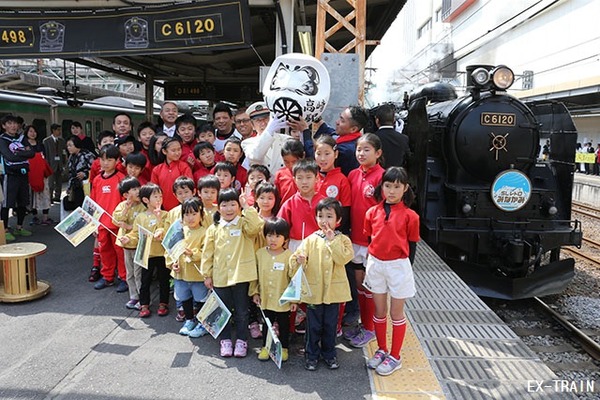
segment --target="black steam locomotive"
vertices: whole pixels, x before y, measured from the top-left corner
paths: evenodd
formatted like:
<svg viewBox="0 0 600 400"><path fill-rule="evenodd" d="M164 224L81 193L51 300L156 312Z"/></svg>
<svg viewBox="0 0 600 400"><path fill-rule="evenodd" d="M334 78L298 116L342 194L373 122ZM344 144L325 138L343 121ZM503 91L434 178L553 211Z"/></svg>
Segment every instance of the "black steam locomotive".
<svg viewBox="0 0 600 400"><path fill-rule="evenodd" d="M422 238L481 296L514 299L558 293L564 289L574 275L574 259L560 257L561 246L581 244L582 235L579 221L571 221L571 199L577 131L563 103L549 102L525 104L504 92L513 83L514 75L508 67L479 65L467 68L469 94L457 98L452 86L443 84L430 84L411 96L405 130L409 137L412 153L408 167L412 186L417 196L416 208L421 218ZM538 159L541 138L550 137L550 158L545 162Z"/></svg>

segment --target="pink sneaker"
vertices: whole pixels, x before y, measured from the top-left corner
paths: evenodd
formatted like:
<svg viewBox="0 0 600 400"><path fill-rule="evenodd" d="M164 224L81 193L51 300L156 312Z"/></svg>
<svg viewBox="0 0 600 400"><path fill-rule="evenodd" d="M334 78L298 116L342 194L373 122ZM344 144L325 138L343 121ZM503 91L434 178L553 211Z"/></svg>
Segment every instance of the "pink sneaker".
<svg viewBox="0 0 600 400"><path fill-rule="evenodd" d="M235 347L234 356L239 358L246 357L247 353L247 342L242 340L237 339L239 340L236 340Z"/></svg>
<svg viewBox="0 0 600 400"><path fill-rule="evenodd" d="M220 356L223 357L231 357L233 354L233 347L232 343L230 339L220 340Z"/></svg>
<svg viewBox="0 0 600 400"><path fill-rule="evenodd" d="M258 322L252 322L249 326L249 328L250 334L253 339L261 338L262 337L262 333L259 326Z"/></svg>

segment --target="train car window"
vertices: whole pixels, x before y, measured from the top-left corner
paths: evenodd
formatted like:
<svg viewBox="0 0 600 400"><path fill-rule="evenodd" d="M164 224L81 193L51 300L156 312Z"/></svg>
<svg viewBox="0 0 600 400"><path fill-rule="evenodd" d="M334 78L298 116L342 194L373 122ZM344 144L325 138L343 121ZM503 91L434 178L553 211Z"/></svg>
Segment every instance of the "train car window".
<svg viewBox="0 0 600 400"><path fill-rule="evenodd" d="M47 130L47 125L46 120L42 119L36 119L33 119L32 124L34 126L38 133L38 137L37 139L38 141L43 139L44 138L48 135Z"/></svg>
<svg viewBox="0 0 600 400"><path fill-rule="evenodd" d="M85 133L85 135L89 137L93 137L92 126L92 122L88 120L85 123L85 129L84 127Z"/></svg>
<svg viewBox="0 0 600 400"><path fill-rule="evenodd" d="M96 120L95 123L95 135L92 137L95 138L102 130L102 121L100 120Z"/></svg>
<svg viewBox="0 0 600 400"><path fill-rule="evenodd" d="M73 120L68 119L64 119L61 124L62 126L62 133L63 137L67 138L71 136L71 126L73 122Z"/></svg>

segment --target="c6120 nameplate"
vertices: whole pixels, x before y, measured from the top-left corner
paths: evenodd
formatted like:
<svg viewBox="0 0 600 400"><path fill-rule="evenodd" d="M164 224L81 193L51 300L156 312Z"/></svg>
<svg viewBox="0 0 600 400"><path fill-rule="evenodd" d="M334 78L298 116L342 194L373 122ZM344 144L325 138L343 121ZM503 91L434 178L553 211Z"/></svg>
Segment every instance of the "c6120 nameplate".
<svg viewBox="0 0 600 400"><path fill-rule="evenodd" d="M511 113L498 113L482 112L480 121L481 125L488 126L516 126L516 115Z"/></svg>
<svg viewBox="0 0 600 400"><path fill-rule="evenodd" d="M222 18L220 13L208 15L166 20L157 20L154 22L155 26L155 42L176 41L194 39L201 39L207 37L218 37L223 35Z"/></svg>

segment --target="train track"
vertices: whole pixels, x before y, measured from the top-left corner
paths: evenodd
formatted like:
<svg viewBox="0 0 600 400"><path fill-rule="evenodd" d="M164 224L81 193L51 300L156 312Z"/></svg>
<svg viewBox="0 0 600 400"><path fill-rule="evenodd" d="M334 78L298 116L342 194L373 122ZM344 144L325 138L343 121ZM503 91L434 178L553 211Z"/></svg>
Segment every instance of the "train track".
<svg viewBox="0 0 600 400"><path fill-rule="evenodd" d="M600 267L600 260L587 254L576 248L572 247L567 247L569 248L563 248L564 251L569 252L596 265Z"/></svg>
<svg viewBox="0 0 600 400"><path fill-rule="evenodd" d="M584 237L583 238L583 242L591 245L596 247L596 248L600 249L600 242L596 241L595 240Z"/></svg>
<svg viewBox="0 0 600 400"><path fill-rule="evenodd" d="M600 220L600 215L596 213L600 212L597 208L586 204L573 201L572 204L573 206L572 211L589 217L595 219ZM569 252L598 266L600 266L600 260L595 257L589 255L580 250L573 247L563 249ZM583 242L596 248L600 250L600 242L583 236Z"/></svg>
<svg viewBox="0 0 600 400"><path fill-rule="evenodd" d="M600 345L589 334L596 336L596 332L592 330L585 331L576 327L564 316L557 312L549 305L537 298L507 303L500 300L489 299L485 302L514 331L533 352L537 353L543 362L560 377L565 378L574 373L589 374L590 377L594 377L600 372Z"/></svg>
<svg viewBox="0 0 600 400"><path fill-rule="evenodd" d="M572 211L592 218L595 219L600 219L600 215L598 214L597 214L600 210L592 206L586 205L586 204L573 201L572 204Z"/></svg>
<svg viewBox="0 0 600 400"><path fill-rule="evenodd" d="M536 305L545 313L549 315L570 333L571 337L581 344L582 348L594 359L598 361L600 360L600 345L590 337L570 322L561 314L560 314L553 309L546 303L537 297L532 298Z"/></svg>

